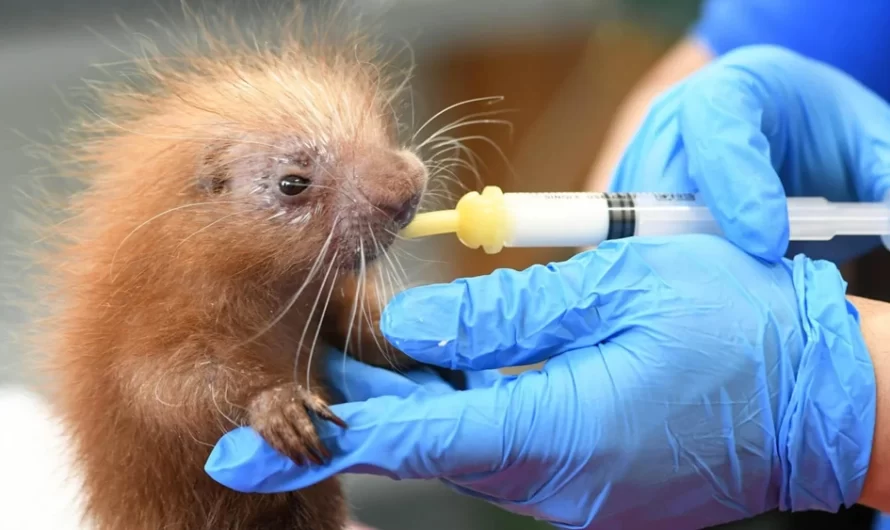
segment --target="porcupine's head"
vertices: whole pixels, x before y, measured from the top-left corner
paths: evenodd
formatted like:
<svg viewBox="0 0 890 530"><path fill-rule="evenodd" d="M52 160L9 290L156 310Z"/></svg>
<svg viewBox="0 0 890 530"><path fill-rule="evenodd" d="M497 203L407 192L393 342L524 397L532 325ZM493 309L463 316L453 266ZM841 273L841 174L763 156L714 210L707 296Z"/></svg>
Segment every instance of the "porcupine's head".
<svg viewBox="0 0 890 530"><path fill-rule="evenodd" d="M262 45L244 35L232 45L204 29L205 51L184 50L172 58L143 59L138 73L149 83L101 90L101 117L89 120L87 141L73 154L90 175L91 190L81 198L81 209L91 209L92 221L106 232L102 240L117 242L113 268L119 271L131 262L188 260L196 267L206 264L207 274L297 275L319 265L354 271L376 259L394 242L396 235L413 217L426 186L427 171L419 157L399 143L392 103L401 87L384 76L377 46L357 32L324 39L333 22L314 34L295 29L304 22L298 15L293 22L278 22L276 45ZM100 211L111 203L116 211Z"/></svg>
<svg viewBox="0 0 890 530"><path fill-rule="evenodd" d="M232 216L220 221L241 234L237 238L253 255L300 265L333 260L340 267L355 267L371 262L392 244L398 232L413 218L426 183L427 171L418 156L398 145L389 100L391 95L371 62L358 61L355 57L303 55L298 48L281 57L268 56L257 61L246 57L237 67L214 72L202 81L189 82L189 99L204 110L187 111L185 101L181 110L197 118L201 135L209 132L212 139L201 145L193 179L196 198L218 203L217 213Z"/></svg>

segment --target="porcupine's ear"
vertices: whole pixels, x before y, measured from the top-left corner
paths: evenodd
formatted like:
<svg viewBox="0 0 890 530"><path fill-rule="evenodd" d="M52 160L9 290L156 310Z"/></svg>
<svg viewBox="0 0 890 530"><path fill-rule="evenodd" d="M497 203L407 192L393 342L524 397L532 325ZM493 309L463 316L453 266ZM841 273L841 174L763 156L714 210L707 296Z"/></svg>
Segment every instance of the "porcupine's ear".
<svg viewBox="0 0 890 530"><path fill-rule="evenodd" d="M203 149L198 163L197 180L197 187L199 191L208 195L218 195L224 192L228 189L228 179L226 167L223 162L224 158L223 154L231 145L231 141L219 139L209 142Z"/></svg>

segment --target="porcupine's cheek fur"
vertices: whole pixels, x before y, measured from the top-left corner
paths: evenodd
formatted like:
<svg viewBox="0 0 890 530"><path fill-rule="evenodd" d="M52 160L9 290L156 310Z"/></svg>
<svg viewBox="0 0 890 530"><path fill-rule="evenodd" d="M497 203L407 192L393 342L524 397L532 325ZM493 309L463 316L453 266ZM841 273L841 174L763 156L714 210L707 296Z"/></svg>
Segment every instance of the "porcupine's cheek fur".
<svg viewBox="0 0 890 530"><path fill-rule="evenodd" d="M211 195L230 211L232 218L225 223L228 230L239 230L242 236L238 240L256 255L298 267L315 260L322 254L332 255L335 245L331 236L336 216L332 207L338 184L327 155L323 150L303 142L264 138L248 138L231 145L216 155L213 166L205 169L201 188Z"/></svg>

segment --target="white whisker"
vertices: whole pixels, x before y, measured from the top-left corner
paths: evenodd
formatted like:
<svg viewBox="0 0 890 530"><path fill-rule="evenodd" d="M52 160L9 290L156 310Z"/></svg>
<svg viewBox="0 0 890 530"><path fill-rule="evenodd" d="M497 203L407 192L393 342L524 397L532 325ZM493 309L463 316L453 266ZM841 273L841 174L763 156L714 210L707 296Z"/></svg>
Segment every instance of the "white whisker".
<svg viewBox="0 0 890 530"><path fill-rule="evenodd" d="M183 245L187 241L196 235L206 230L220 222L226 219L245 212L234 212L221 217L215 221L212 222L202 228L197 230L182 240L180 242L177 246L177 249Z"/></svg>
<svg viewBox="0 0 890 530"><path fill-rule="evenodd" d="M320 300L325 285L336 263L338 252L335 251L333 258L331 260L320 285L314 301L309 313L306 317L306 321L296 350L296 360L298 360L303 351L304 342L309 328L313 321L314 314ZM297 381L298 375L296 371L299 364L295 361L294 366L294 380ZM309 361L311 362L312 353L310 349L310 357ZM321 324L321 318L319 318L319 327ZM309 383L307 374L307 384ZM337 280L335 274L334 280Z"/></svg>
<svg viewBox="0 0 890 530"><path fill-rule="evenodd" d="M154 221L164 216L174 212L189 208L201 206L221 204L235 201L206 201L208 202L192 203L172 208L158 214L143 222L131 231L120 243L113 255L109 267L109 276L113 276L113 269L118 253L123 246L135 233Z"/></svg>
<svg viewBox="0 0 890 530"><path fill-rule="evenodd" d="M487 102L491 104L498 101L503 101L504 97L502 96L488 96L490 97L476 98L467 100L453 104L439 111L430 118L419 128L415 132L412 138L412 142L416 138L423 129L440 116L449 111L455 108L465 105L477 102Z"/></svg>
<svg viewBox="0 0 890 530"><path fill-rule="evenodd" d="M506 120L478 119L479 120L458 121L452 124L445 126L419 145L417 149L421 149L433 141L438 137L443 134L456 129L473 125L490 124L506 125L509 129L511 137L514 131L513 123Z"/></svg>
<svg viewBox="0 0 890 530"><path fill-rule="evenodd" d="M327 309L330 302L339 272L338 270L332 279L330 288L328 290L328 295L319 317L316 332L309 350L310 354L307 364L306 373L307 382L306 386L307 390L311 391L311 374L314 354Z"/></svg>
<svg viewBox="0 0 890 530"><path fill-rule="evenodd" d="M263 328L247 340L237 344L230 349L233 350L240 346L251 343L274 327L290 311L305 289L310 283L316 274L333 238L334 231L332 230L308 273L304 282L293 296L289 300L284 309ZM334 221L335 225L339 217L339 215Z"/></svg>

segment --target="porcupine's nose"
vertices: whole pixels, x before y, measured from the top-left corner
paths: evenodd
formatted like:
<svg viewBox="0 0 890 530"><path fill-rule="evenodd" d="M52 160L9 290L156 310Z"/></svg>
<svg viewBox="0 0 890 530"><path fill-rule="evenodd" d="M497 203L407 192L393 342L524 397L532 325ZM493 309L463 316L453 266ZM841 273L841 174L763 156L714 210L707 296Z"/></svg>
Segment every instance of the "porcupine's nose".
<svg viewBox="0 0 890 530"><path fill-rule="evenodd" d="M426 169L416 156L408 152L384 151L376 156L365 160L358 169L356 176L356 186L375 212L377 217L382 213L386 218L379 221L396 224L399 229L404 228L414 217L417 211L425 184Z"/></svg>
<svg viewBox="0 0 890 530"><path fill-rule="evenodd" d="M420 199L420 193L416 193L406 201L403 202L397 209L393 210L392 218L396 225L398 225L399 229L405 228L413 219L416 214Z"/></svg>

